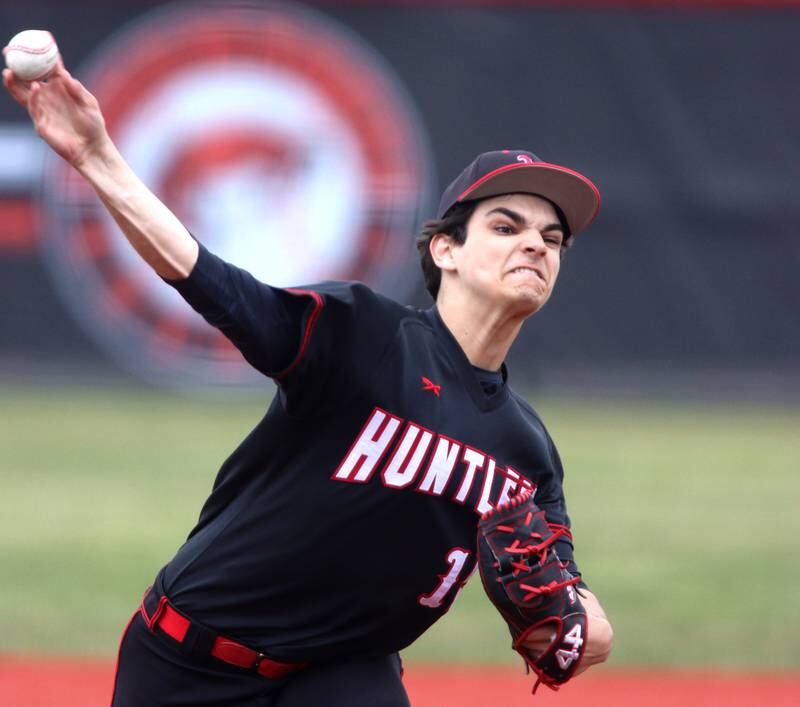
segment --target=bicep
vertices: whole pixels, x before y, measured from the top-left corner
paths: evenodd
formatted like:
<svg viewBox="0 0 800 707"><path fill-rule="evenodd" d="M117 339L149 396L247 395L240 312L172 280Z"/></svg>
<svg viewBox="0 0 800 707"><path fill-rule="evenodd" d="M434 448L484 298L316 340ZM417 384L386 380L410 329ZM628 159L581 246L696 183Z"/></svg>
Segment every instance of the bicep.
<svg viewBox="0 0 800 707"><path fill-rule="evenodd" d="M268 285L257 280L250 273L220 259L201 246L197 261L188 278L169 282L203 318L227 337L253 367L266 375L274 376L290 366L300 347L305 319L314 305L314 299L306 293L295 293Z"/></svg>

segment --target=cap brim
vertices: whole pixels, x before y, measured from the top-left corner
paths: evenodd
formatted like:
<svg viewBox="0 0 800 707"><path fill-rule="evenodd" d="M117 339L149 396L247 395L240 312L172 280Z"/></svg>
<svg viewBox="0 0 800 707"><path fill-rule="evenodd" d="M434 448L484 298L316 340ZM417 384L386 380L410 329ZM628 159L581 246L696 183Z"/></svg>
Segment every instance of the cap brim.
<svg viewBox="0 0 800 707"><path fill-rule="evenodd" d="M514 193L527 193L543 196L557 205L563 212L572 234L576 234L586 228L597 215L601 202L599 190L590 180L579 173L558 165L537 162L532 164L521 163L503 166L483 176L460 195L458 201L480 199Z"/></svg>

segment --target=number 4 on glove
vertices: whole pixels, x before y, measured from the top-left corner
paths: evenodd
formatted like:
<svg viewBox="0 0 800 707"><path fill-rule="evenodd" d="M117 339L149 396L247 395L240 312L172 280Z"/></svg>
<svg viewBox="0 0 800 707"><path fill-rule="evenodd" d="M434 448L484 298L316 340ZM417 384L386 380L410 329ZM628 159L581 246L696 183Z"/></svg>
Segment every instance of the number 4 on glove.
<svg viewBox="0 0 800 707"><path fill-rule="evenodd" d="M513 648L519 652L538 678L533 691L542 683L555 690L572 677L583 655L586 641L586 613L574 587L580 578L571 576L559 559L553 546L563 531L552 532L546 522L543 511L535 505L530 494L520 494L509 502L485 514L478 523L478 563L483 586L489 598L507 622L513 641ZM535 654L525 646L526 639L536 629L545 626L553 627L554 636L548 648L541 654Z"/></svg>

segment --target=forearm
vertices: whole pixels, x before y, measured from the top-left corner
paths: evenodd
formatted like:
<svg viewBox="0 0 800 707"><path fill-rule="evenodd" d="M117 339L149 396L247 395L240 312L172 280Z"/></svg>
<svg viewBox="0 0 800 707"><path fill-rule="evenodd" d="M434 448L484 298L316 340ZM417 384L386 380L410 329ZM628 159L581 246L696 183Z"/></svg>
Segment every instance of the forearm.
<svg viewBox="0 0 800 707"><path fill-rule="evenodd" d="M135 174L110 139L106 138L94 149L76 164L76 168L92 186L102 202L138 254L163 278L174 280L187 277L196 263L198 255L198 245L175 215L153 194Z"/></svg>
<svg viewBox="0 0 800 707"><path fill-rule="evenodd" d="M587 643L583 657L574 675L578 675L593 665L605 662L609 657L613 644L613 630L602 607L594 594L586 589L580 589L579 593L583 606L587 613Z"/></svg>
<svg viewBox="0 0 800 707"><path fill-rule="evenodd" d="M601 605L593 593L586 589L579 589L579 595L587 616L586 643L580 663L576 669L573 677L580 674L592 666L606 661L610 654L613 643L613 630ZM528 634L524 645L535 655L539 656L550 648L555 637L553 625L544 625Z"/></svg>
<svg viewBox="0 0 800 707"><path fill-rule="evenodd" d="M174 280L186 278L196 263L199 250L197 244L177 218L138 178L124 160L108 135L98 101L82 84L71 76L59 60L46 82L19 80L9 69L3 70L3 84L17 102L27 110L40 137L58 154L81 173L93 187L108 210L136 251L161 277Z"/></svg>

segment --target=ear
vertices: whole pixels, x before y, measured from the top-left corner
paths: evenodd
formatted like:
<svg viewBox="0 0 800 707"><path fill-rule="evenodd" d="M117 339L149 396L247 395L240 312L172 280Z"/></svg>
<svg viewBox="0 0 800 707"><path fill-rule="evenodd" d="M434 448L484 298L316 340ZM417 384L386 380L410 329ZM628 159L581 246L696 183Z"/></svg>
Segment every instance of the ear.
<svg viewBox="0 0 800 707"><path fill-rule="evenodd" d="M429 247L432 258L435 264L443 271L452 271L456 269L456 264L453 255L453 251L456 246L452 239L448 234L442 233L437 233L431 239Z"/></svg>

